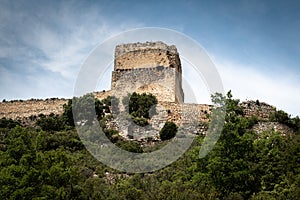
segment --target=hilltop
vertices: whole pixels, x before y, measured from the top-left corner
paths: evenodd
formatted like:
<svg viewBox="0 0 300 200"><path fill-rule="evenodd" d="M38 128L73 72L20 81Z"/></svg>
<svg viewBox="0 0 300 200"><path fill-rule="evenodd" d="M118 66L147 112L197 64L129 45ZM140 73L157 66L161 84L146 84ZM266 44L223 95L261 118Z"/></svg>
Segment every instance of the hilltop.
<svg viewBox="0 0 300 200"><path fill-rule="evenodd" d="M115 51L114 68L111 79L111 90L92 93L100 101L109 97L115 97L119 99L119 108L124 111L124 105L121 104L123 99L130 93L135 92L140 93L152 94L157 98L158 102L157 113L149 121L154 129L159 130L166 121L172 121L178 126L182 126L191 123L191 119L195 120L199 123L208 122L207 115L211 112L212 106L204 104L188 104L184 103L184 92L182 88L182 68L180 58L176 46L172 45L168 45L162 42L154 42L121 44L115 47ZM37 99L9 101L0 103L0 118L4 117L19 120L25 124L33 124L36 119L41 115L49 116L50 115L62 115L64 110L62 106L68 103L68 99L51 98L44 100ZM243 102L240 104L246 117L255 116L262 120L267 121L275 111L275 107L262 102L260 104L258 100L256 102L252 101ZM110 125L115 124L112 128L118 130L123 137L128 137L128 125L127 127L117 123L117 118ZM203 130L203 126L193 132Z"/></svg>
<svg viewBox="0 0 300 200"><path fill-rule="evenodd" d="M168 199L225 199L248 199L252 200L269 199L299 199L300 193L300 117L292 117L285 112L258 100L242 102L233 98L230 90L225 96L214 94L213 100L224 100L224 122L219 136L208 131L211 124L212 128L218 120L210 124L212 117L219 117L212 114L216 110L223 108L204 104L184 104L184 92L181 86L181 78L182 68L176 47L159 42L149 42L118 45L115 51L115 65L112 74L112 90L91 93L70 99L62 99L54 98L42 100L37 99L9 101L0 103L0 199L143 199L147 200ZM137 173L131 169L134 156L147 155L164 149L167 145L181 141L193 135L193 140L184 153L171 163L157 170L151 170L151 166L160 164L154 157L138 166L150 170ZM217 137L212 149L206 156L199 158L200 150L211 136ZM111 146L132 156L125 160L119 159L115 152L109 154ZM164 160L179 153L179 148L174 148L167 154L162 153ZM106 165L94 152L95 148L99 154L117 165ZM101 126L100 132L92 129Z"/></svg>

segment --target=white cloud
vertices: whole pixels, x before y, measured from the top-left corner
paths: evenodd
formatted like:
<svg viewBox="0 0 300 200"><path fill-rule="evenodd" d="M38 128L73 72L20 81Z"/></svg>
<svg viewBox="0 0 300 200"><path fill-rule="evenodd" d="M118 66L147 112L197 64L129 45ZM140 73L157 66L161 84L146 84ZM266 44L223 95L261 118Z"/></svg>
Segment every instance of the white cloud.
<svg viewBox="0 0 300 200"><path fill-rule="evenodd" d="M1 94L0 98L12 99L29 98L27 97L44 98L54 96L59 96L70 97L73 93L74 83L81 66L92 50L100 43L110 36L130 28L141 26L141 24L132 22L115 24L102 16L97 8L88 7L87 10L80 9L69 2L64 2L58 7L48 8L46 6L38 9L33 12L20 8L16 11L10 4L1 4L2 8L0 10L6 10L6 12L0 12L0 19L6 19L0 26L0 59L5 60L0 67L1 73Z"/></svg>
<svg viewBox="0 0 300 200"><path fill-rule="evenodd" d="M262 102L265 102L287 112L293 116L300 116L300 93L299 89L300 81L297 77L297 74L294 75L288 71L285 73L274 71L271 73L265 73L256 66L248 66L222 59L217 56L212 56L212 59L221 77L225 92L232 91L233 97L242 101L249 100L258 100ZM210 95L203 79L188 63L183 60L181 60L183 68L183 87L186 93L191 95L185 95L185 101L191 103L211 103L210 99ZM193 94L197 98L193 99Z"/></svg>
<svg viewBox="0 0 300 200"><path fill-rule="evenodd" d="M300 94L298 85L300 84L300 80L287 71L285 74L279 74L275 71L271 73L264 73L255 66L247 66L224 60L219 59L216 57L214 57L214 62L216 65L222 78L224 87L226 91L231 90L235 98L241 99L243 101L247 99L250 100L259 100L275 106L277 109L281 109L295 116L300 114Z"/></svg>
<svg viewBox="0 0 300 200"><path fill-rule="evenodd" d="M208 104L212 104L210 96L210 92L208 87L203 79L202 74L198 74L200 73L192 67L185 59L181 58L182 68L183 73L182 76L183 82L182 86L184 91L184 99L185 103L191 103Z"/></svg>

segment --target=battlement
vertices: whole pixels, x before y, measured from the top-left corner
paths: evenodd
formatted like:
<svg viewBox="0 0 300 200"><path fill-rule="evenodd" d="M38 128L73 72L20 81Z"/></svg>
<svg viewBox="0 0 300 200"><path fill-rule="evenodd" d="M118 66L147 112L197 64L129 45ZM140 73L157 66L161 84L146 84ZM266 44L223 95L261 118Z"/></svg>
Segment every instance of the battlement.
<svg viewBox="0 0 300 200"><path fill-rule="evenodd" d="M135 43L121 44L116 46L115 51L115 58L116 58L124 54L135 51L142 51L157 50L161 50L168 51L173 54L178 54L177 49L175 45L167 45L164 43L160 41L156 42L149 42L141 43L139 42Z"/></svg>
<svg viewBox="0 0 300 200"><path fill-rule="evenodd" d="M175 68L180 73L182 72L180 60L179 55L177 49L174 45L167 45L162 42L147 42L145 43L134 43L124 44L116 46L115 51L115 55L114 70L116 71L121 70L141 68L150 68L160 66Z"/></svg>

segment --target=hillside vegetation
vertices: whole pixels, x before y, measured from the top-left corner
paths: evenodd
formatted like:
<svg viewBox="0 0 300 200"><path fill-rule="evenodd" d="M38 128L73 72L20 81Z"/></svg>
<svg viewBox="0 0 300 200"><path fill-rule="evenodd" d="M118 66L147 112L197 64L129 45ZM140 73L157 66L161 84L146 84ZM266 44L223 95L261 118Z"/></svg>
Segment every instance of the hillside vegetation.
<svg viewBox="0 0 300 200"><path fill-rule="evenodd" d="M226 99L226 122L220 138L212 151L205 157L200 159L198 155L204 136L198 135L189 150L178 160L165 168L151 173L131 174L123 173L110 168L101 163L91 156L82 143L74 127L74 122L72 114L72 100L65 105L63 115L37 116L36 127L22 127L18 121L4 118L0 120L0 199L116 199L190 199L249 199L253 200L278 199L299 199L300 195L300 121L298 117L292 118L283 111L276 111L268 120L278 122L287 126L294 131L290 134L285 134L271 130L265 131L258 134L251 128L260 121L257 117L244 117L238 100L232 98L229 92ZM117 131L106 127L105 122L109 116L112 97L100 101L96 99L95 104L97 117L108 138L121 148L134 152L145 152L153 150L168 142L168 140L160 142L151 149L144 147L137 142L125 140L119 136ZM144 111L150 111L146 108L137 107L131 110L134 118L149 117ZM84 123L92 123L93 119L89 119ZM134 101L138 101L139 96L135 95ZM149 105L156 101L153 97ZM73 101L82 101L79 97ZM84 107L84 102L78 104ZM92 95L89 100L94 100ZM85 117L90 116L86 112Z"/></svg>

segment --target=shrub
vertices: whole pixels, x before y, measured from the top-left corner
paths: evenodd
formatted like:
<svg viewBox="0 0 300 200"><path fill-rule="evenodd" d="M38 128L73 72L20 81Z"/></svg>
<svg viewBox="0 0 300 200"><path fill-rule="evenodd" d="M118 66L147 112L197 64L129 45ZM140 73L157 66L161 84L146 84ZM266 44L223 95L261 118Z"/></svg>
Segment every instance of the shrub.
<svg viewBox="0 0 300 200"><path fill-rule="evenodd" d="M277 111L275 111L275 112L271 114L270 119L272 121L281 122L279 123L286 124L286 126L289 122L290 116L285 112L281 110Z"/></svg>
<svg viewBox="0 0 300 200"><path fill-rule="evenodd" d="M176 134L178 128L174 122L166 122L164 126L161 130L159 134L160 134L160 139L164 141L164 140L168 140L174 137Z"/></svg>
<svg viewBox="0 0 300 200"><path fill-rule="evenodd" d="M108 97L100 101L91 94L87 94L81 97L73 97L75 98L69 100L67 104L64 105L64 111L63 115L67 121L66 123L70 126L75 126L73 117L73 113L74 109L76 111L77 121L85 121L89 124L92 124L94 120L93 109L95 109L96 115L98 120L100 120L105 116L104 109L107 114L111 112L109 108L110 104L111 106L111 101L113 97ZM75 106L75 108L72 107Z"/></svg>
<svg viewBox="0 0 300 200"><path fill-rule="evenodd" d="M111 129L104 129L104 132L106 136L110 139L112 139L112 138L114 135L118 135L119 132L117 130Z"/></svg>
<svg viewBox="0 0 300 200"><path fill-rule="evenodd" d="M21 125L19 121L14 121L16 120L3 118L1 119L0 120L0 128L7 128L11 129L17 126L18 125L20 126Z"/></svg>
<svg viewBox="0 0 300 200"><path fill-rule="evenodd" d="M36 121L36 125L40 126L42 130L47 131L59 131L67 129L66 119L62 116L50 115L46 117L46 116L40 118Z"/></svg>
<svg viewBox="0 0 300 200"><path fill-rule="evenodd" d="M154 95L150 94L142 93L144 94L138 94L134 92L131 96L129 100L129 114L130 114L134 117L141 117L145 118L150 119L151 116L149 114L150 111L154 111L150 109L152 108L151 107L157 104L158 101ZM153 114L155 113L150 113Z"/></svg>
<svg viewBox="0 0 300 200"><path fill-rule="evenodd" d="M134 118L133 119L134 123L138 125L143 127L149 125L148 120L146 118L142 118L136 117Z"/></svg>
<svg viewBox="0 0 300 200"><path fill-rule="evenodd" d="M138 142L132 141L119 141L115 144L119 147L126 151L137 153L142 153L143 151L141 147Z"/></svg>

